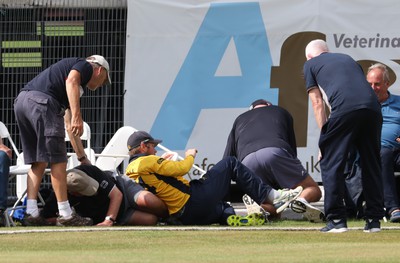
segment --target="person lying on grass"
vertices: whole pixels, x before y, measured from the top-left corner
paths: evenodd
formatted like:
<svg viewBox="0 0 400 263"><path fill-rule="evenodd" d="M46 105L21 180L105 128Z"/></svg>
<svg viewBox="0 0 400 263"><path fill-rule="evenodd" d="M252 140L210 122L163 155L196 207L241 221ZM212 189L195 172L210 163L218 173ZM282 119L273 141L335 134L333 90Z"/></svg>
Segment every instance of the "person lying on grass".
<svg viewBox="0 0 400 263"><path fill-rule="evenodd" d="M233 207L223 200L229 193L231 181L235 181L239 188L261 206L266 203L275 205L278 213L282 212L289 204L299 196L302 191L302 186L294 189L275 190L264 182L234 157L226 157L220 161L199 179L189 181L184 178L191 168L197 153L197 149L187 149L184 160L176 161L154 155L158 152L154 148L162 141L155 139L145 131L136 131L129 138L127 144L130 157L130 162L126 170L126 175L134 179L145 188L153 193L167 205L172 223L187 225L205 225L218 223L224 225L256 225L263 224L265 220L264 215L253 214L246 217L236 216Z"/></svg>
<svg viewBox="0 0 400 263"><path fill-rule="evenodd" d="M67 176L67 185L69 198L71 205L80 216L92 218L94 225L100 226L127 225L157 225L159 218L168 218L168 211L165 203L153 194L143 188L125 175L114 175L113 172L100 170L98 167L91 165L80 165L68 171ZM55 195L52 193L47 200L41 215L49 220L50 223L55 223L54 219L57 211Z"/></svg>

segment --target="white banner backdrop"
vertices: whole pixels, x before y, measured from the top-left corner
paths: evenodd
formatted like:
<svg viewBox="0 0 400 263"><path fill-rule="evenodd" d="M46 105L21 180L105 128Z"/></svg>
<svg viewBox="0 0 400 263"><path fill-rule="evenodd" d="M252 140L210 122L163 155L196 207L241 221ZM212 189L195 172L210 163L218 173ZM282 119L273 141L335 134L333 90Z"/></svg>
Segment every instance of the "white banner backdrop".
<svg viewBox="0 0 400 263"><path fill-rule="evenodd" d="M156 138L163 139L163 145L183 156L186 148L197 148L199 152L195 162L206 171L221 159L229 132L235 118L246 110L254 99L264 98L289 110L294 117L299 159L317 181L321 180L319 167L317 163L319 133L308 99L302 77L302 68L305 61L304 48L309 41L318 38L326 40L332 52L347 53L360 62L364 68L375 62L382 62L392 69L392 83L400 71L400 34L398 28L400 24L400 2L396 0L379 2L368 0L333 0L329 1L309 0L288 1L278 0L249 1L159 0L128 0L128 20L125 83L125 114L124 123L135 128L148 131ZM395 83L389 90L397 94L400 88ZM191 177L195 178L199 172L192 171Z"/></svg>

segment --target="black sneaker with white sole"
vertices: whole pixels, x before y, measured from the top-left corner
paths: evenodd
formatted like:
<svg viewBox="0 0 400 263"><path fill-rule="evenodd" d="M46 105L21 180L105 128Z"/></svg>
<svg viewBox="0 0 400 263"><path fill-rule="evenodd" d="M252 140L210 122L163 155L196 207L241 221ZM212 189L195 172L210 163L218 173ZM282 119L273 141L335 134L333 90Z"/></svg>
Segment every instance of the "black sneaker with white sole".
<svg viewBox="0 0 400 263"><path fill-rule="evenodd" d="M321 232L328 233L339 233L346 232L348 231L346 219L334 219L333 220L329 220L326 226L320 230Z"/></svg>
<svg viewBox="0 0 400 263"><path fill-rule="evenodd" d="M380 221L377 219L367 219L366 222L364 229L364 232L369 233L373 233L380 232L381 230Z"/></svg>

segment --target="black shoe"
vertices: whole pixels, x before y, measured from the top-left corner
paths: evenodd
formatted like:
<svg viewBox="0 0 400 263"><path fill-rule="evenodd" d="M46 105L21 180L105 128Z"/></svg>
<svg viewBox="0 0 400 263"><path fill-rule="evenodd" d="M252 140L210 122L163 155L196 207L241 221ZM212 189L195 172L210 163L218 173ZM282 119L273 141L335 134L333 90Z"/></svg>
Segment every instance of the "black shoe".
<svg viewBox="0 0 400 263"><path fill-rule="evenodd" d="M319 231L327 233L339 233L346 232L348 231L346 219L334 219L333 220L329 220L326 226Z"/></svg>
<svg viewBox="0 0 400 263"><path fill-rule="evenodd" d="M22 221L22 225L25 226L50 226L51 224L45 218L40 215L36 217L31 216L30 214L24 213L24 217Z"/></svg>
<svg viewBox="0 0 400 263"><path fill-rule="evenodd" d="M93 225L93 221L91 218L87 217L82 217L77 214L74 212L73 212L70 218L67 219L61 216L58 217L56 223L57 226L89 226Z"/></svg>
<svg viewBox="0 0 400 263"><path fill-rule="evenodd" d="M393 211L390 216L390 222L395 223L396 223L400 222L400 210L398 209L397 209Z"/></svg>
<svg viewBox="0 0 400 263"><path fill-rule="evenodd" d="M367 219L366 222L364 229L364 232L368 233L372 233L379 232L381 231L380 222L378 219Z"/></svg>

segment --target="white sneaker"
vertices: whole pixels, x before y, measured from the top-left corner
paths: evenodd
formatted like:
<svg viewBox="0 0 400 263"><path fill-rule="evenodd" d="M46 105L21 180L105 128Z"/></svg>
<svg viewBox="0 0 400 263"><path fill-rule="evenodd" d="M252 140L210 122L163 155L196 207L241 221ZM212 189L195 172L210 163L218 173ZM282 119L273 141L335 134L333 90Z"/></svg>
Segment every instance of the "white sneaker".
<svg viewBox="0 0 400 263"><path fill-rule="evenodd" d="M303 187L301 186L296 187L298 188L292 189L282 189L277 191L280 192L280 196L273 201L273 205L276 209L276 213L280 213L285 209L287 208L290 203L294 200L302 193L303 189Z"/></svg>
<svg viewBox="0 0 400 263"><path fill-rule="evenodd" d="M260 214L260 213L264 215L266 221L268 221L268 217L270 214L270 213L266 211L249 196L246 193L242 198L244 204L245 204L247 212L248 215L255 214Z"/></svg>
<svg viewBox="0 0 400 263"><path fill-rule="evenodd" d="M298 213L302 213L305 218L309 221L315 223L320 223L325 221L325 217L323 212L309 203L303 198L298 198L291 203L291 208L294 212Z"/></svg>

